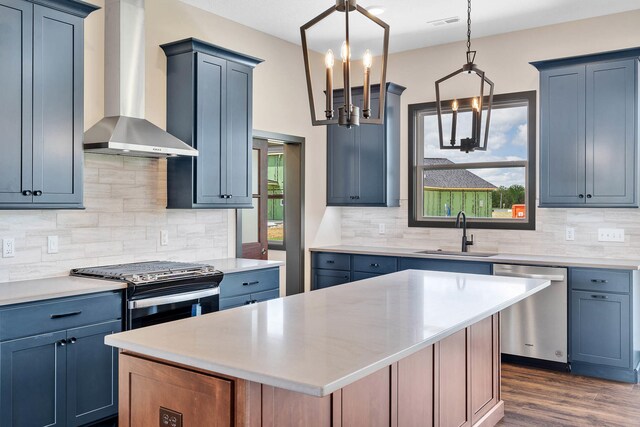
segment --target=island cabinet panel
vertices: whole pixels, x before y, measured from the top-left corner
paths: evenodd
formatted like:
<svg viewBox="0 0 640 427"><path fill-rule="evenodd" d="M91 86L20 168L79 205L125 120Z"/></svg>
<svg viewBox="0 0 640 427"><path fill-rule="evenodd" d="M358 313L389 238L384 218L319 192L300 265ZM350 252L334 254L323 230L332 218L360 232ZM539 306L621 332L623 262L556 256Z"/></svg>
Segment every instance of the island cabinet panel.
<svg viewBox="0 0 640 427"><path fill-rule="evenodd" d="M398 388L398 426L405 427L428 427L433 426L434 379L433 358L434 345L428 347L398 362L397 376Z"/></svg>
<svg viewBox="0 0 640 427"><path fill-rule="evenodd" d="M332 396L327 396L320 398L269 386L262 385L262 427L290 427L305 426L332 427Z"/></svg>
<svg viewBox="0 0 640 427"><path fill-rule="evenodd" d="M464 329L442 340L436 350L437 366L437 386L438 392L436 410L437 426L465 427L471 425L470 409L468 387L468 343L467 339L468 330Z"/></svg>
<svg viewBox="0 0 640 427"><path fill-rule="evenodd" d="M343 388L341 392L342 426L353 426L386 427L392 425L391 379L391 369L387 367L380 370Z"/></svg>
<svg viewBox="0 0 640 427"><path fill-rule="evenodd" d="M158 363L150 362L130 356L120 356L120 382L129 386L120 388L120 400L119 427L155 427L162 424L163 409L178 413L182 420L182 426L228 427L232 425L233 409L232 381Z"/></svg>
<svg viewBox="0 0 640 427"><path fill-rule="evenodd" d="M472 424L476 423L499 402L498 396L500 371L498 336L498 315L491 318L487 318L469 327L470 355L470 384Z"/></svg>

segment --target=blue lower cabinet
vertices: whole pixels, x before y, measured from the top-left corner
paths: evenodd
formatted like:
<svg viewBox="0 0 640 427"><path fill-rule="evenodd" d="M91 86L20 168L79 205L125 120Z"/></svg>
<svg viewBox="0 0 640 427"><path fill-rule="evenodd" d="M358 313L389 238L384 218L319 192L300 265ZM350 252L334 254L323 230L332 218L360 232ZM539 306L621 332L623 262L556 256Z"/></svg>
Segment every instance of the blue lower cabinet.
<svg viewBox="0 0 640 427"><path fill-rule="evenodd" d="M492 264L488 262L460 261L454 260L427 259L414 258L400 258L399 260L398 271L409 270L407 269L428 270L441 271L462 273L479 274L489 275L492 274Z"/></svg>
<svg viewBox="0 0 640 427"><path fill-rule="evenodd" d="M67 330L67 340L71 343L67 345L67 417L69 425L82 425L116 414L118 406L118 392L117 383L114 379L118 377L118 352L116 348L104 345L105 336L122 331L122 325L119 320L105 323Z"/></svg>
<svg viewBox="0 0 640 427"><path fill-rule="evenodd" d="M7 322L0 331L0 413L2 417L1 426L77 426L86 424L117 415L117 350L104 344L104 336L122 331L122 293L114 292L78 297L72 297L44 302L27 303L0 309L0 318ZM90 323L98 317L96 313L88 314L90 309L97 300L104 305L100 311L100 316L112 313L109 321ZM34 328L44 312L49 313L41 325L42 330L39 334ZM50 328L57 324L62 327L51 333ZM58 312L71 307L76 311ZM15 336L29 331L29 336ZM31 311L34 320L25 315Z"/></svg>
<svg viewBox="0 0 640 427"><path fill-rule="evenodd" d="M353 281L368 279L381 276L382 274L367 273L363 272L357 272L357 271L353 273L352 277Z"/></svg>
<svg viewBox="0 0 640 427"><path fill-rule="evenodd" d="M67 423L65 417L66 391L66 372L67 366L66 347L60 344L66 340L66 331L29 337L0 343L0 413L3 419L2 426L48 426L65 427Z"/></svg>
<svg viewBox="0 0 640 427"><path fill-rule="evenodd" d="M260 270L254 270L246 272L233 273L225 275L224 279L220 284L220 292L219 309L224 310L250 304L278 298L280 285L279 280L279 267Z"/></svg>
<svg viewBox="0 0 640 427"><path fill-rule="evenodd" d="M321 289L330 287L351 282L351 274L349 271L331 270L318 269L314 268L313 271L312 285L312 289Z"/></svg>

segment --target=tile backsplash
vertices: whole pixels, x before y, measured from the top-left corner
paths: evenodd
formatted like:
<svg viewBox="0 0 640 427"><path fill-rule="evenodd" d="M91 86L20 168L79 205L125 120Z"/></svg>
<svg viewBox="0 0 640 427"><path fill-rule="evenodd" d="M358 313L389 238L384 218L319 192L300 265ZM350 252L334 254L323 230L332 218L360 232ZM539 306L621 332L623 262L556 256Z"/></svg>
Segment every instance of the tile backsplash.
<svg viewBox="0 0 640 427"><path fill-rule="evenodd" d="M474 244L469 251L546 255L557 255L600 258L640 259L640 209L557 209L541 208L536 210L536 231L502 230L468 230L468 234L474 234ZM402 200L400 208L342 208L342 244L349 245L403 247L426 249L441 249L459 250L461 238L461 230L437 228L428 228L408 227L408 213L407 200ZM625 241L621 243L598 241L598 228L623 228L625 232ZM575 228L575 241L565 240L566 227ZM385 224L385 234L379 234L379 224Z"/></svg>
<svg viewBox="0 0 640 427"><path fill-rule="evenodd" d="M226 210L166 210L166 160L161 160L93 154L85 154L84 199L85 210L66 210L0 211L0 238L15 238L16 255L12 258L0 258L0 282L66 275L71 268L95 265L161 259L165 260L197 261L227 257L228 235L228 215ZM59 236L59 253L47 254L47 236ZM167 247L160 244L161 229L168 231L169 241Z"/></svg>

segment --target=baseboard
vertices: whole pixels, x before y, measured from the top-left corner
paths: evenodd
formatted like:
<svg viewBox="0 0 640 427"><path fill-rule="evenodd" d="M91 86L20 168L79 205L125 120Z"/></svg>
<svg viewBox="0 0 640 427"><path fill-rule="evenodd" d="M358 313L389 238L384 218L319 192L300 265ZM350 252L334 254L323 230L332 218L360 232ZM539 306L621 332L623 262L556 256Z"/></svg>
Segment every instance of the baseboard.
<svg viewBox="0 0 640 427"><path fill-rule="evenodd" d="M539 368L556 371L565 372L569 372L569 364L567 363L551 361L546 360L527 357L508 354L501 354L501 362L516 364L526 366Z"/></svg>
<svg viewBox="0 0 640 427"><path fill-rule="evenodd" d="M492 409L473 425L473 427L492 427L498 424L504 417L504 401L500 400Z"/></svg>
<svg viewBox="0 0 640 427"><path fill-rule="evenodd" d="M629 383L638 383L638 371L634 369L611 367L607 366L573 361L571 364L571 373L573 374L599 378Z"/></svg>

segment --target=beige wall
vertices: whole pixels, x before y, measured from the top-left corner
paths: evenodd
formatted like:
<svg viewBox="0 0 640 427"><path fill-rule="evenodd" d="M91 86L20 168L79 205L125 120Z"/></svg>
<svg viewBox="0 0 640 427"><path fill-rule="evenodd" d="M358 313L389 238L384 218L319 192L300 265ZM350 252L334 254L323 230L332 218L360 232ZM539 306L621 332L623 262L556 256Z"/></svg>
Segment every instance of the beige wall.
<svg viewBox="0 0 640 427"><path fill-rule="evenodd" d="M402 208L381 209L343 209L342 244L382 245L433 248L458 248L460 230L407 228L407 168L408 136L407 109L409 104L435 100L434 81L462 65L465 51L464 42L392 54L389 60L389 80L408 87L402 97L401 163L400 167ZM640 10L630 12L473 40L473 49L478 50L477 63L495 83L496 93L538 90L538 72L528 62L640 46L640 32L638 26ZM502 231L474 230L477 244L471 250L477 250L548 254L552 253L592 256L638 257L640 246L640 209L537 209L537 231ZM597 227L624 227L627 235L625 243L597 243ZM576 240L571 242L564 241L565 226L576 227ZM387 223L386 235L378 235L378 223Z"/></svg>

